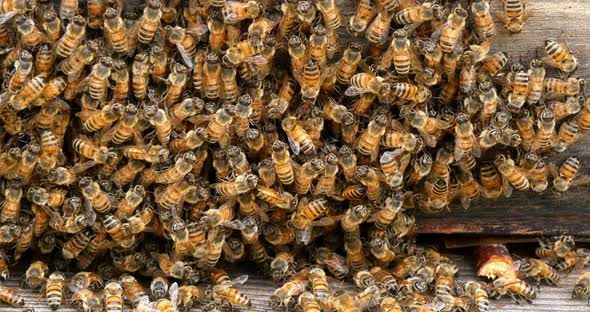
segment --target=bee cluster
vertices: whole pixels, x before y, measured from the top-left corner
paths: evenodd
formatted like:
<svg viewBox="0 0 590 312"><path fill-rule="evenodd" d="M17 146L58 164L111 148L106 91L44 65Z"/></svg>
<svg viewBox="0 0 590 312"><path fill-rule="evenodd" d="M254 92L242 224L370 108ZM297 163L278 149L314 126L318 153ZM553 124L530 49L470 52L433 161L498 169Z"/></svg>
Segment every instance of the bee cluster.
<svg viewBox="0 0 590 312"><path fill-rule="evenodd" d="M506 53L489 54L496 29L487 0L440 3L405 0L359 0L357 10L347 24L334 0L237 1L233 0L148 0L139 13L123 6L123 1L88 0L84 9L77 0L0 0L0 43L4 84L0 98L1 151L0 278L8 278L8 262L17 263L27 251L40 260L51 259L58 271L49 274L49 266L41 261L32 262L25 282L32 288L42 287L49 305L55 309L64 303L63 290L70 289L75 305L85 311L121 311L124 298L138 311L174 311L207 301L207 310L219 310L223 304L250 307L251 301L232 285L245 282L244 276L232 280L220 267L243 262L253 263L284 284L276 290L270 304L277 307L298 304L305 310L357 311L378 306L382 311L475 310L487 310L487 295L483 285L472 281L459 291L453 286L456 269L451 261L430 250L417 257L414 239L414 211L441 212L456 200L466 209L474 199L509 196L513 190L544 192L552 172L554 192L566 192L581 164L573 156L560 166L545 162L544 154L564 151L590 129L590 100L583 101L584 79L571 77L564 79L546 77L545 64L571 75L580 65L563 43L547 39L544 59L531 61L528 69L515 62L508 71ZM498 17L510 32L519 32L530 13L523 0L506 0ZM364 291L354 294L329 292L325 269L338 280L351 276ZM23 303L16 290L1 286L0 300L14 304ZM341 27L358 39L342 48L340 44ZM152 278L149 292L137 279ZM79 270L72 278L59 271ZM214 284L208 290L197 284L203 281Z"/></svg>

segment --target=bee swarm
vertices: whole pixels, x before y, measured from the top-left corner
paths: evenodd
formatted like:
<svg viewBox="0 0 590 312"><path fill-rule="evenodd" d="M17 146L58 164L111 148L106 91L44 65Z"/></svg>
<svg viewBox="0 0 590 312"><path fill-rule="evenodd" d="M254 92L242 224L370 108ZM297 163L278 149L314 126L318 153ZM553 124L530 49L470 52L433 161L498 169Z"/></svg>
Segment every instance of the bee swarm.
<svg viewBox="0 0 590 312"><path fill-rule="evenodd" d="M270 302L274 308L299 306L306 311L359 311L378 307L380 311L487 311L488 293L533 299L536 290L521 280L500 276L492 285L474 281L455 286L456 265L434 250L415 250L415 210L441 214L457 202L466 210L474 200L510 197L513 188L533 194L548 191L563 193L573 185L580 163L574 156L557 165L544 160L551 153L564 151L590 129L590 101L582 98L586 81L571 76L581 65L563 42L546 40L544 59L509 64L505 52L490 53L497 32L487 0L415 3L411 0L358 0L356 13L346 22L334 0L237 1L233 0L148 1L139 13L124 9L122 1L88 0L85 8L75 0L0 0L0 41L3 84L0 99L1 150L0 278L8 279L10 265L33 255L24 284L43 292L53 310L69 301L82 311L121 311L124 301L138 311L178 311L202 303L207 311L221 310L222 306L252 307L250 299L233 286L245 282L245 276L232 279L222 270L238 263L251 263L278 283ZM524 0L506 0L498 17L509 32L519 32L530 14ZM352 279L362 291L330 291L328 280ZM0 300L9 304L25 304L17 291L0 285ZM341 47L340 33L345 29L357 39ZM548 77L545 67L562 71L568 78Z"/></svg>

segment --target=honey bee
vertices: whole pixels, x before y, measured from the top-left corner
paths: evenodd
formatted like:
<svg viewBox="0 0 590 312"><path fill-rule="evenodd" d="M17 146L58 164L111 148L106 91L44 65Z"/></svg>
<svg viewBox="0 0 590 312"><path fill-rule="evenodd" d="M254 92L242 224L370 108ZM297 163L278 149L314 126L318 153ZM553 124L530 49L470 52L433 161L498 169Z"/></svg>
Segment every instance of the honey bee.
<svg viewBox="0 0 590 312"><path fill-rule="evenodd" d="M377 13L377 15L369 25L366 30L366 37L369 43L376 45L383 45L387 40L389 36L389 30L391 22L395 16L392 10L385 10Z"/></svg>
<svg viewBox="0 0 590 312"><path fill-rule="evenodd" d="M508 107L513 110L518 111L523 106L525 102L527 97L527 93L529 89L530 80L529 73L525 71L523 67L519 64L514 64L512 67L512 74L514 75L513 82L513 86L512 93L509 94L507 99L508 103Z"/></svg>
<svg viewBox="0 0 590 312"><path fill-rule="evenodd" d="M321 25L317 25L319 26L314 27L311 35L309 39L309 45L308 54L310 59L316 63L319 68L323 68L327 61L327 53L326 49L327 41L327 36L326 29Z"/></svg>
<svg viewBox="0 0 590 312"><path fill-rule="evenodd" d="M405 25L413 24L417 26L425 22L430 21L436 18L439 14L441 9L440 6L429 1L427 1L420 5L415 5L408 7L402 9L402 10L395 14L394 20L396 24Z"/></svg>
<svg viewBox="0 0 590 312"><path fill-rule="evenodd" d="M545 150L549 148L553 145L553 141L555 137L555 116L553 112L548 109L544 109L541 113L538 120L538 131L534 140L532 148L534 150Z"/></svg>
<svg viewBox="0 0 590 312"><path fill-rule="evenodd" d="M43 91L47 85L47 79L39 75L27 81L19 91L10 97L10 105L14 110L19 111L23 110L29 107L29 105L43 93Z"/></svg>
<svg viewBox="0 0 590 312"><path fill-rule="evenodd" d="M569 122L565 122L561 125L557 134L555 144L553 147L556 151L561 152L566 151L567 147L574 143L577 137L579 128L576 122L572 121Z"/></svg>
<svg viewBox="0 0 590 312"><path fill-rule="evenodd" d="M39 46L45 40L45 36L36 25L33 19L25 15L20 14L16 16L14 20L16 27L17 32L20 38L20 42L23 47L28 49Z"/></svg>
<svg viewBox="0 0 590 312"><path fill-rule="evenodd" d="M486 77L487 75L492 76L496 75L499 71L501 71L508 62L507 54L503 52L498 52L483 60L478 70L478 77L482 77Z"/></svg>
<svg viewBox="0 0 590 312"><path fill-rule="evenodd" d="M575 96L579 93L585 91L585 80L571 77L566 80L566 81L555 78L548 78L544 80L545 86L545 98L552 98L566 96Z"/></svg>
<svg viewBox="0 0 590 312"><path fill-rule="evenodd" d="M149 56L144 53L139 53L135 55L131 70L132 76L132 83L133 93L136 98L140 99L144 99L147 95L147 88L149 81L149 72L150 68L149 61Z"/></svg>
<svg viewBox="0 0 590 312"><path fill-rule="evenodd" d="M78 15L73 17L71 22L67 25L65 33L61 37L57 42L55 48L55 52L58 56L62 58L66 58L70 56L78 47L86 34L86 20L82 17Z"/></svg>
<svg viewBox="0 0 590 312"><path fill-rule="evenodd" d="M178 288L178 297L177 304L178 308L182 310L185 309L189 309L195 305L198 302L205 298L205 291L202 287L191 285L183 285Z"/></svg>
<svg viewBox="0 0 590 312"><path fill-rule="evenodd" d="M84 288L75 291L70 300L73 305L78 308L82 311L89 312L97 312L103 310L102 303L100 297L91 290Z"/></svg>
<svg viewBox="0 0 590 312"><path fill-rule="evenodd" d="M217 193L222 196L230 198L234 198L257 187L258 183L258 177L252 174L243 174L236 177L234 181L226 182L221 182L212 184L211 187L215 189Z"/></svg>
<svg viewBox="0 0 590 312"><path fill-rule="evenodd" d="M4 223L5 222L17 223L20 215L21 205L21 199L23 195L22 184L18 180L14 180L5 188L4 193L4 201L2 202L0 214L0 221Z"/></svg>
<svg viewBox="0 0 590 312"><path fill-rule="evenodd" d="M534 104L538 102L543 94L544 90L545 70L542 61L536 59L531 61L530 66L529 73L529 92L527 98L527 104Z"/></svg>
<svg viewBox="0 0 590 312"><path fill-rule="evenodd" d="M237 65L240 63L245 62L250 64L261 65L267 64L268 60L259 54L263 51L264 43L259 35L255 34L250 34L246 40L243 40L230 47L225 53L224 57L230 64Z"/></svg>
<svg viewBox="0 0 590 312"><path fill-rule="evenodd" d="M515 165L514 160L510 159L505 156L500 154L495 158L494 164L502 176L502 186L503 192L505 196L509 197L511 193L511 189L510 185L514 186L517 190L526 191L530 187L530 183L528 179Z"/></svg>
<svg viewBox="0 0 590 312"><path fill-rule="evenodd" d="M298 155L300 151L307 155L311 154L315 152L315 146L310 136L297 122L296 118L293 116L289 116L284 119L281 123L282 128L286 133L288 137L291 148L294 154Z"/></svg>
<svg viewBox="0 0 590 312"><path fill-rule="evenodd" d="M587 297L590 292L590 273L585 273L581 275L580 275L574 287L572 294L572 298L575 299L580 299L586 297Z"/></svg>
<svg viewBox="0 0 590 312"><path fill-rule="evenodd" d="M152 279L152 280L150 284L150 293L154 299L160 299L166 296L167 291L168 293L169 284L168 280L165 277L161 276L157 276Z"/></svg>
<svg viewBox="0 0 590 312"><path fill-rule="evenodd" d="M19 54L17 59L14 65L14 74L10 78L8 85L8 90L12 92L16 92L22 88L26 81L30 76L32 72L33 68L33 57L31 53L26 50L22 50Z"/></svg>
<svg viewBox="0 0 590 312"><path fill-rule="evenodd" d="M362 0L357 3L356 14L352 15L349 21L348 28L348 32L358 36L361 33L365 31L377 14L377 10L374 9L374 4L370 1Z"/></svg>
<svg viewBox="0 0 590 312"><path fill-rule="evenodd" d="M560 277L558 272L553 268L544 262L540 260L531 258L526 258L521 260L519 270L527 277L534 278L540 284L541 280L545 281L551 285L557 285Z"/></svg>
<svg viewBox="0 0 590 312"><path fill-rule="evenodd" d="M449 201L449 182L442 178L438 178L432 182L427 181L426 180L424 184L426 199L423 204L425 209L429 211L440 211L448 207Z"/></svg>
<svg viewBox="0 0 590 312"><path fill-rule="evenodd" d="M270 301L271 307L276 308L283 306L288 306L292 298L301 294L305 291L309 283L309 269L303 269L303 270L295 274L285 283L280 287L276 289L271 297Z"/></svg>
<svg viewBox="0 0 590 312"><path fill-rule="evenodd" d="M525 22L530 17L531 11L526 5L527 1L523 0L509 0L503 2L503 11L495 16L504 24L504 26L507 30L512 33L516 33L521 32Z"/></svg>
<svg viewBox="0 0 590 312"><path fill-rule="evenodd" d="M3 251L1 252L0 253L0 278L5 281L9 279L9 272L8 261L8 257L4 251Z"/></svg>
<svg viewBox="0 0 590 312"><path fill-rule="evenodd" d="M67 1L62 1L60 4L59 12L60 16L61 19L70 20L77 14L78 14L79 8L79 4L77 1L69 0L65 0Z"/></svg>
<svg viewBox="0 0 590 312"><path fill-rule="evenodd" d="M46 276L45 276L48 272L49 268L47 264L41 261L34 261L29 267L26 271L25 276L25 284L32 289L36 289L42 286L42 285L46 280Z"/></svg>
<svg viewBox="0 0 590 312"><path fill-rule="evenodd" d="M460 7L456 7L452 13L448 16L447 23L443 27L440 37L440 48L444 53L448 53L452 51L456 45L465 27L465 23L468 15L466 11Z"/></svg>
<svg viewBox="0 0 590 312"><path fill-rule="evenodd" d="M85 199L89 201L92 207L96 210L101 213L105 213L109 211L113 205L111 197L106 192L102 191L98 183L92 180L88 177L82 177L79 181L79 186Z"/></svg>
<svg viewBox="0 0 590 312"><path fill-rule="evenodd" d="M514 299L514 300L518 302L518 299L522 299L530 303L534 299L535 299L537 294L536 290L525 282L517 278L504 277L500 277L493 282L494 290L500 295L507 295Z"/></svg>
<svg viewBox="0 0 590 312"><path fill-rule="evenodd" d="M148 119L149 123L153 125L156 131L156 136L162 145L166 145L169 143L172 131L172 125L169 117L167 113L162 109L160 109L155 106L146 106L144 109L144 116Z"/></svg>
<svg viewBox="0 0 590 312"><path fill-rule="evenodd" d="M44 287L45 298L46 298L48 304L52 310L57 310L61 306L63 298L63 294L65 285L65 277L63 273L59 272L54 272L47 278L47 282Z"/></svg>
<svg viewBox="0 0 590 312"><path fill-rule="evenodd" d="M77 46L72 47L72 51L69 56L58 64L57 69L61 71L68 76L70 81L72 80L71 77L75 77L78 73L80 73L85 66L90 64L94 60L96 52L98 51L98 47L96 41L89 41L84 44Z"/></svg>
<svg viewBox="0 0 590 312"><path fill-rule="evenodd" d="M567 73L571 73L577 70L580 66L576 57L572 55L569 49L565 43L559 43L553 40L546 40L544 48L547 55L548 56L543 58L543 61L547 64L553 67L557 68L563 72Z"/></svg>
<svg viewBox="0 0 590 312"><path fill-rule="evenodd" d="M114 62L113 69L114 69L111 73L111 78L115 83L113 91L113 99L117 101L123 100L127 98L129 94L129 80L130 82L129 72L127 66L125 62L119 60Z"/></svg>
<svg viewBox="0 0 590 312"><path fill-rule="evenodd" d="M304 2L299 2L297 6L296 5L296 10L297 16L300 22L300 29L307 33L309 33L316 17L316 10L311 1L302 1Z"/></svg>
<svg viewBox="0 0 590 312"><path fill-rule="evenodd" d="M104 12L104 30L105 36L109 45L115 52L120 53L124 53L128 51L130 46L129 41L129 37L128 32L126 26L117 9L110 7Z"/></svg>
<svg viewBox="0 0 590 312"><path fill-rule="evenodd" d="M123 307L123 288L118 281L112 281L105 285L103 294L104 298L105 306L107 312L122 311Z"/></svg>
<svg viewBox="0 0 590 312"><path fill-rule="evenodd" d="M13 306L24 306L25 304L24 298L21 296L17 290L1 285L0 288L0 301Z"/></svg>
<svg viewBox="0 0 590 312"><path fill-rule="evenodd" d="M160 1L153 1L149 1L144 9L143 13L137 25L137 37L140 43L149 44L153 39L160 25L160 21L162 14Z"/></svg>
<svg viewBox="0 0 590 312"><path fill-rule="evenodd" d="M569 157L558 170L554 165L550 165L551 172L554 178L554 181L552 190L555 192L564 192L569 189L572 184L572 182L576 175L580 167L580 163L578 159L574 157Z"/></svg>
<svg viewBox="0 0 590 312"><path fill-rule="evenodd" d="M490 6L488 2L482 1L477 1L472 3L471 7L471 11L474 15L474 22L476 30L478 34L479 38L486 39L495 36L496 32L495 26L492 17L490 13Z"/></svg>
<svg viewBox="0 0 590 312"><path fill-rule="evenodd" d="M556 121L558 121L568 116L579 113L582 108L580 103L583 99L575 97L568 97L565 102L557 101L553 101L549 103L549 108L554 112ZM578 126L579 128L579 123Z"/></svg>
<svg viewBox="0 0 590 312"><path fill-rule="evenodd" d="M171 67L172 69L167 79L168 85L164 98L164 100L167 106L171 106L179 101L182 93L184 91L186 84L188 80L188 69L183 65L179 63L174 63Z"/></svg>

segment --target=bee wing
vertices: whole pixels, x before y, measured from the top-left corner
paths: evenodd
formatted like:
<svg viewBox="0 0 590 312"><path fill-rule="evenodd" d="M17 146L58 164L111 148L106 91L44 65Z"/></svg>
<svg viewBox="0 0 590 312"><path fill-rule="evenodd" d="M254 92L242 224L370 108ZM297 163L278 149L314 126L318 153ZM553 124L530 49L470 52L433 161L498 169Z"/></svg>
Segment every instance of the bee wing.
<svg viewBox="0 0 590 312"><path fill-rule="evenodd" d="M291 148L291 149L295 155L299 155L301 151L301 147L299 143L294 140L290 135L287 136L289 144Z"/></svg>
<svg viewBox="0 0 590 312"><path fill-rule="evenodd" d="M188 52L184 48L181 44L177 43L176 46L184 63L190 68L192 69L194 66L192 58Z"/></svg>
<svg viewBox="0 0 590 312"><path fill-rule="evenodd" d="M8 12L8 13L0 15L0 25L4 24L9 21L15 16L18 14L18 10L16 11Z"/></svg>
<svg viewBox="0 0 590 312"><path fill-rule="evenodd" d="M88 161L83 163L78 163L74 165L71 169L75 174L79 174L84 172L89 169L99 164L95 161Z"/></svg>
<svg viewBox="0 0 590 312"><path fill-rule="evenodd" d="M44 212L48 214L50 218L55 220L60 224L64 224L65 222L64 218L57 212L45 205L37 205L44 210Z"/></svg>
<svg viewBox="0 0 590 312"><path fill-rule="evenodd" d="M177 282L175 282L171 285L170 286L168 291L170 296L170 300L173 306L176 307L176 305L178 298L178 293L179 287Z"/></svg>
<svg viewBox="0 0 590 312"><path fill-rule="evenodd" d="M350 86L345 91L345 95L351 97L358 96L363 94L369 92L367 89Z"/></svg>
<svg viewBox="0 0 590 312"><path fill-rule="evenodd" d="M559 176L558 171L558 170L557 166L553 163L549 163L549 171L554 179L558 177Z"/></svg>
<svg viewBox="0 0 590 312"><path fill-rule="evenodd" d="M476 138L474 136L473 138L473 142L472 153L476 158L480 158L481 156L481 150Z"/></svg>
<svg viewBox="0 0 590 312"><path fill-rule="evenodd" d="M190 117L188 120L189 121L194 124L200 124L204 122L207 122L213 118L215 116L212 114L204 114L200 115L201 114Z"/></svg>
<svg viewBox="0 0 590 312"><path fill-rule="evenodd" d="M265 58L259 55L253 55L255 56L251 56L244 58L244 62L259 65L264 65L268 63L268 60Z"/></svg>
<svg viewBox="0 0 590 312"><path fill-rule="evenodd" d="M336 224L336 223L340 220L331 216L330 217L326 216L327 217L323 217L317 220L312 221L312 225L314 226L323 227L332 226Z"/></svg>
<svg viewBox="0 0 590 312"><path fill-rule="evenodd" d="M225 14L224 15L224 23L227 24L235 24L243 20L244 18L237 14L232 12L233 13ZM235 2L233 1L229 1L225 3L227 4L229 2Z"/></svg>
<svg viewBox="0 0 590 312"><path fill-rule="evenodd" d="M229 281L227 282L230 283L232 285L241 284L239 285L246 283L249 277L248 275L241 275L237 277L232 279Z"/></svg>
<svg viewBox="0 0 590 312"><path fill-rule="evenodd" d="M502 193L503 193L505 197L510 197L512 193L512 186L511 186L509 181L503 176L502 177Z"/></svg>
<svg viewBox="0 0 590 312"><path fill-rule="evenodd" d="M91 210L86 210L85 214L87 225L88 226L93 226L96 221L96 217L97 218L95 211L94 213L94 210L90 209Z"/></svg>
<svg viewBox="0 0 590 312"><path fill-rule="evenodd" d="M237 220L228 221L223 223L223 226L227 228L241 231L242 230L246 227L245 226L241 220L235 219Z"/></svg>
<svg viewBox="0 0 590 312"><path fill-rule="evenodd" d="M199 36L203 35L209 31L208 26L205 24L201 24L201 25L190 27L192 28L187 29L186 33L193 35Z"/></svg>

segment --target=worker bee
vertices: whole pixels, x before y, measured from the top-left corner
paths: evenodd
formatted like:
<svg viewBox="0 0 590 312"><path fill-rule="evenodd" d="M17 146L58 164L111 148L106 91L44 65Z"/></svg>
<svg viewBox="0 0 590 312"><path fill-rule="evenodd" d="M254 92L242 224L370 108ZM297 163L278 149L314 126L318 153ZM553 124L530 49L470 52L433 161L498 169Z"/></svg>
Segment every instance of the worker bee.
<svg viewBox="0 0 590 312"><path fill-rule="evenodd" d="M85 199L89 201L92 208L96 209L99 213L104 213L108 212L111 208L113 204L112 200L109 194L101 190L100 186L97 182L93 181L88 177L82 177L79 181L79 186Z"/></svg>
<svg viewBox="0 0 590 312"><path fill-rule="evenodd" d="M91 63L95 59L95 55L98 50L97 41L88 41L87 43L72 48L72 53L58 64L57 69L70 77L75 77L76 74L80 73L83 68Z"/></svg>
<svg viewBox="0 0 590 312"><path fill-rule="evenodd" d="M148 1L148 2L139 21L137 25L137 35L139 42L146 44L150 43L154 37L158 28L160 24L160 20L162 15L161 7L161 3L158 1Z"/></svg>
<svg viewBox="0 0 590 312"><path fill-rule="evenodd" d="M149 56L144 53L137 53L134 58L134 60L131 68L132 78L132 83L133 93L136 98L140 99L144 99L148 95L147 91L147 87L149 82L149 71L150 67L149 60Z"/></svg>
<svg viewBox="0 0 590 312"><path fill-rule="evenodd" d="M512 93L509 94L507 99L508 103L508 107L513 110L518 111L522 107L525 102L527 97L527 93L529 89L529 83L530 79L529 75L520 64L514 64L512 67L512 74L514 75L513 82L513 86Z"/></svg>
<svg viewBox="0 0 590 312"><path fill-rule="evenodd" d="M164 101L167 106L171 106L179 101L182 93L184 91L186 84L188 80L188 69L183 65L179 63L174 63L171 67L172 69L167 79L169 84L164 97Z"/></svg>
<svg viewBox="0 0 590 312"><path fill-rule="evenodd" d="M59 272L54 272L47 278L47 282L44 287L45 298L46 298L48 304L52 310L57 310L61 306L63 298L63 294L65 286L65 277L63 273Z"/></svg>
<svg viewBox="0 0 590 312"><path fill-rule="evenodd" d="M526 258L521 260L519 270L523 273L525 277L534 278L539 284L542 280L552 285L557 285L560 277L558 272L548 264L540 260L531 258Z"/></svg>
<svg viewBox="0 0 590 312"><path fill-rule="evenodd" d="M21 44L24 48L28 49L39 46L45 39L44 35L37 26L34 20L26 15L22 14L18 14L14 19L14 20Z"/></svg>
<svg viewBox="0 0 590 312"><path fill-rule="evenodd" d="M533 287L529 285L525 282L517 278L513 277L507 277L503 276L498 278L492 283L494 288L498 295L508 295L513 299L518 302L518 299L522 299L530 303L534 299L536 298L537 292Z"/></svg>
<svg viewBox="0 0 590 312"><path fill-rule="evenodd" d="M118 53L123 53L127 52L130 46L128 32L126 26L117 9L110 7L104 12L104 32L108 43L113 50Z"/></svg>
<svg viewBox="0 0 590 312"><path fill-rule="evenodd" d="M541 113L538 120L538 131L534 140L532 148L534 150L546 150L552 146L555 136L555 115L552 111L548 109L544 109Z"/></svg>
<svg viewBox="0 0 590 312"><path fill-rule="evenodd" d="M440 48L444 53L448 53L452 51L456 45L465 27L465 23L468 15L466 11L460 7L456 7L452 13L448 16L447 23L443 27L440 37Z"/></svg>
<svg viewBox="0 0 590 312"><path fill-rule="evenodd" d="M65 33L61 37L56 43L55 52L59 57L66 58L70 56L78 47L86 34L86 20L81 16L77 15L73 17L71 22L67 25Z"/></svg>
<svg viewBox="0 0 590 312"><path fill-rule="evenodd" d="M527 1L523 0L509 0L503 2L503 11L495 16L504 24L504 26L507 30L512 33L517 33L521 31L527 19L530 17L531 11L526 5Z"/></svg>
<svg viewBox="0 0 590 312"><path fill-rule="evenodd" d="M584 92L585 88L585 80L577 78L570 77L566 81L555 78L548 78L544 80L545 86L545 98L552 98L566 96L576 96L579 92Z"/></svg>
<svg viewBox="0 0 590 312"><path fill-rule="evenodd" d="M544 48L547 55L547 57L543 58L543 61L549 65L557 68L562 71L566 73L571 73L577 70L580 66L576 57L572 55L569 49L565 43L559 43L553 40L546 40Z"/></svg>
<svg viewBox="0 0 590 312"><path fill-rule="evenodd" d="M10 78L8 85L8 90L12 92L16 92L22 88L26 81L30 76L32 72L33 68L33 55L26 50L22 50L19 54L17 59L14 65L14 72Z"/></svg>
<svg viewBox="0 0 590 312"><path fill-rule="evenodd" d="M45 276L48 272L49 268L47 264L41 261L34 261L25 272L25 278L24 282L32 289L36 289L42 286L42 285L46 280L46 276Z"/></svg>
<svg viewBox="0 0 590 312"><path fill-rule="evenodd" d="M405 25L414 24L418 26L423 23L434 19L438 17L441 9L440 6L429 1L427 1L420 5L416 5L404 8L402 10L395 14L394 20L396 24Z"/></svg>
<svg viewBox="0 0 590 312"><path fill-rule="evenodd" d="M10 105L14 110L19 111L23 110L29 107L32 102L40 96L47 85L47 79L39 75L27 81L20 90L10 97Z"/></svg>
<svg viewBox="0 0 590 312"><path fill-rule="evenodd" d="M240 194L247 192L255 188L258 184L258 177L252 174L246 174L248 173L237 176L234 181L214 183L210 186L215 189L218 194L225 197L232 198L236 197Z"/></svg>
<svg viewBox="0 0 590 312"><path fill-rule="evenodd" d="M106 311L111 312L118 311L122 311L123 307L123 288L118 281L112 281L105 285L104 289L104 293L103 293Z"/></svg>
<svg viewBox="0 0 590 312"><path fill-rule="evenodd" d="M576 175L580 167L580 162L574 157L569 157L558 170L552 163L550 166L551 172L554 178L554 183L552 190L555 192L564 192L569 189L572 184L572 182Z"/></svg>
<svg viewBox="0 0 590 312"><path fill-rule="evenodd" d="M572 294L572 298L575 299L580 299L584 297L588 297L588 295L590 292L590 273L585 273L581 275L580 275L574 287Z"/></svg>
<svg viewBox="0 0 590 312"><path fill-rule="evenodd" d="M280 287L276 289L271 297L270 301L271 307L276 308L283 306L288 306L292 298L297 296L303 293L307 287L309 283L308 276L309 278L309 269L304 269L291 277L290 276L289 280Z"/></svg>
<svg viewBox="0 0 590 312"><path fill-rule="evenodd" d="M474 22L476 30L480 39L486 39L492 37L496 34L495 24L490 13L490 6L488 2L484 1L474 1L471 6L471 10L474 15Z"/></svg>
<svg viewBox="0 0 590 312"><path fill-rule="evenodd" d="M0 301L13 306L24 306L25 302L23 297L21 296L17 290L10 288L6 287L8 286L1 285L0 288Z"/></svg>
<svg viewBox="0 0 590 312"><path fill-rule="evenodd" d="M384 10L377 13L377 15L369 25L366 30L366 37L369 43L377 45L383 45L387 40L389 36L389 30L391 22L394 18L393 10Z"/></svg>
<svg viewBox="0 0 590 312"><path fill-rule="evenodd" d="M286 133L288 137L291 148L294 154L298 155L300 151L307 155L315 152L315 146L310 136L297 122L296 118L293 116L289 116L284 119L281 123L282 128Z"/></svg>
<svg viewBox="0 0 590 312"><path fill-rule="evenodd" d="M153 125L156 131L156 136L162 145L166 145L169 143L172 131L172 125L167 113L162 109L157 108L154 104L154 106L146 106L144 109L144 116L148 119L149 123Z"/></svg>

